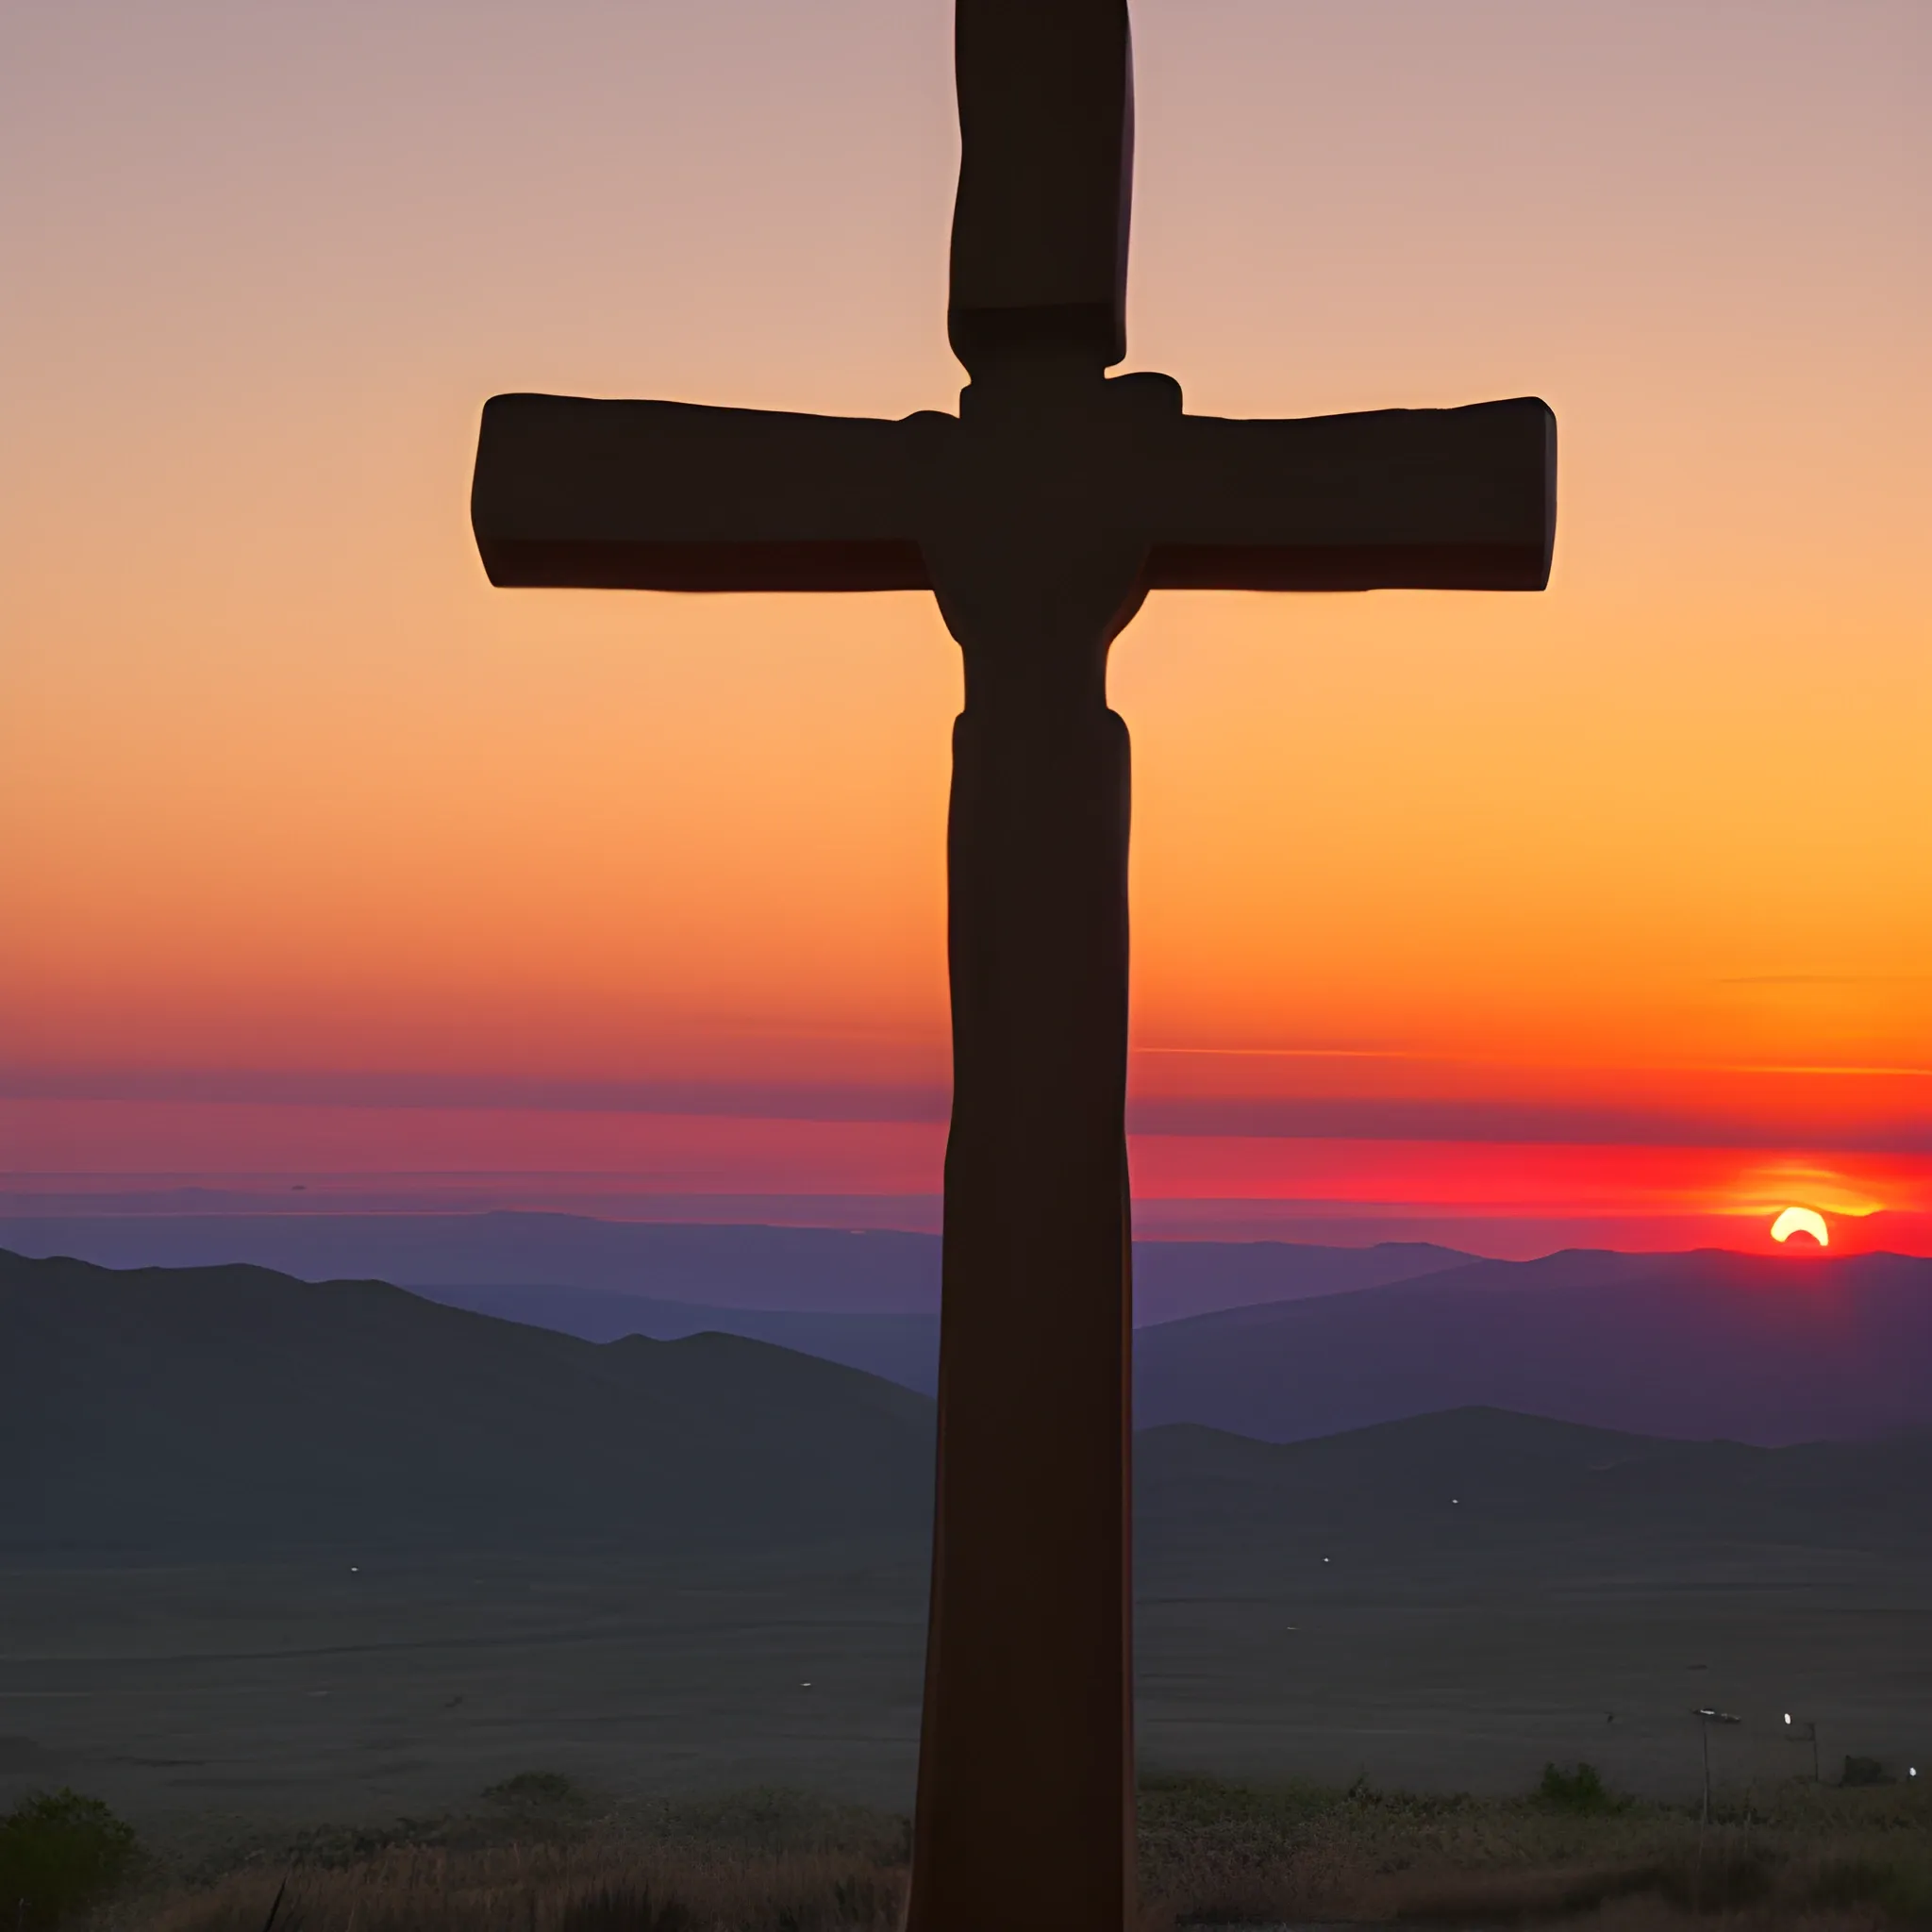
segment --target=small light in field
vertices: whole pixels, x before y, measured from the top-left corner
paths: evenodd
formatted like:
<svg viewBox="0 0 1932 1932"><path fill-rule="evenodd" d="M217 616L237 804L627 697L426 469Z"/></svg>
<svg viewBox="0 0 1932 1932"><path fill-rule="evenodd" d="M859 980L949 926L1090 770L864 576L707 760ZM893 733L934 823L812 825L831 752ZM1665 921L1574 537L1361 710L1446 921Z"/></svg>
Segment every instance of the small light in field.
<svg viewBox="0 0 1932 1932"><path fill-rule="evenodd" d="M1800 1233L1809 1236L1821 1248L1829 1244L1828 1229L1824 1217L1814 1209L1794 1206L1787 1208L1778 1214L1771 1227L1772 1238L1780 1243L1786 1242L1791 1235Z"/></svg>

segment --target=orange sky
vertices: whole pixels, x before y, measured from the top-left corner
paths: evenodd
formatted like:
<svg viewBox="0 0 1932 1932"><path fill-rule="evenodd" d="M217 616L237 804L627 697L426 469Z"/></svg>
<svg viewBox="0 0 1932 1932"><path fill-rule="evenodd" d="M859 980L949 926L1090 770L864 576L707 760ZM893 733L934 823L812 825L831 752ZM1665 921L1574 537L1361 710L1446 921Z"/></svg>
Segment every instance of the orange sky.
<svg viewBox="0 0 1932 1932"><path fill-rule="evenodd" d="M0 48L8 302L1 372L0 1167L16 1176L463 1172L628 1174L640 1194L925 1196L935 1188L945 1067L941 845L957 658L926 599L685 599L489 591L464 521L475 408L493 389L538 388L889 414L946 403L961 379L942 342L944 238L954 157L945 6L891 0L669 6L368 4L268 9L108 0L10 11ZM1136 1185L1150 1200L1269 1201L1288 1219L1524 1215L1641 1238L1750 1230L1786 1195L1931 1245L1932 1144L1932 646L1925 589L1928 16L1915 4L1284 7L1257 0L1137 5L1140 139L1129 364L1174 373L1196 409L1257 415L1541 392L1562 424L1562 524L1545 596L1159 597L1116 647L1111 688L1135 735Z"/></svg>

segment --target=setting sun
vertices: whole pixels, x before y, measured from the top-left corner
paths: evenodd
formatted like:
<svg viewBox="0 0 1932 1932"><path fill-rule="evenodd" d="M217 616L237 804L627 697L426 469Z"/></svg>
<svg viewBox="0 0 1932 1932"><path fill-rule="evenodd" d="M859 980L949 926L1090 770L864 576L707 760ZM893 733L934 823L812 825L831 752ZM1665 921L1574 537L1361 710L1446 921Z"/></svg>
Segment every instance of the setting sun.
<svg viewBox="0 0 1932 1932"><path fill-rule="evenodd" d="M1828 1229L1824 1217L1814 1209L1799 1207L1789 1207L1777 1215L1771 1228L1772 1239L1783 1244L1794 1233L1807 1234L1822 1247L1829 1245Z"/></svg>

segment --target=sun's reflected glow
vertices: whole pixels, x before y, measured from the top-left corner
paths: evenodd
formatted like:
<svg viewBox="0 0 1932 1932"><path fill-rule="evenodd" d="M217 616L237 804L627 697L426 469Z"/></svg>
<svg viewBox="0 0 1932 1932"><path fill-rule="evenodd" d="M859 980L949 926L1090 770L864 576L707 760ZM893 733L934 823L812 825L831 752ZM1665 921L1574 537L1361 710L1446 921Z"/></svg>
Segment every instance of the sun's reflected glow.
<svg viewBox="0 0 1932 1932"><path fill-rule="evenodd" d="M1821 1247L1829 1245L1828 1229L1824 1217L1814 1209L1796 1206L1787 1208L1777 1215L1771 1228L1772 1238L1782 1244L1794 1233L1809 1234Z"/></svg>

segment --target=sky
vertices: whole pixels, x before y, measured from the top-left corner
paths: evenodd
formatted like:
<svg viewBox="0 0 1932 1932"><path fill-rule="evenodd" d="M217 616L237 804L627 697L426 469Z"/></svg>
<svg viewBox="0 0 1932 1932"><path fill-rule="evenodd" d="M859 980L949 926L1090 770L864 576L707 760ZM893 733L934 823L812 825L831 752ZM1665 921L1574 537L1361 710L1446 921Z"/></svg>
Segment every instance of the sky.
<svg viewBox="0 0 1932 1932"><path fill-rule="evenodd" d="M951 404L963 378L943 341L946 232L956 159L948 8L937 0L301 4L18 0L0 16L0 1195L336 1202L578 1204L620 1213L933 1225L946 1105L942 828L958 658L926 596L697 598L490 590L467 531L467 480L482 398L529 389L890 416ZM1157 595L1114 648L1109 689L1135 739L1132 1161L1143 1229L1360 1241L1420 1234L1502 1255L1568 1244L1764 1246L1778 1208L1819 1208L1839 1244L1932 1252L1932 637L1925 570L1932 16L1913 0L1141 1L1128 367L1167 370L1200 412L1274 416L1541 393L1560 421L1562 515L1546 594Z"/></svg>

